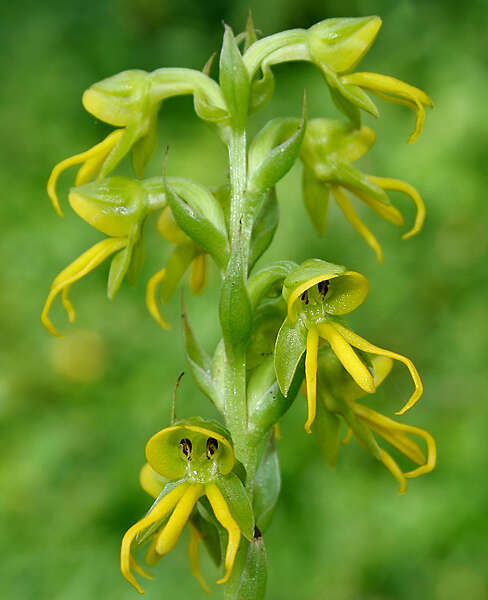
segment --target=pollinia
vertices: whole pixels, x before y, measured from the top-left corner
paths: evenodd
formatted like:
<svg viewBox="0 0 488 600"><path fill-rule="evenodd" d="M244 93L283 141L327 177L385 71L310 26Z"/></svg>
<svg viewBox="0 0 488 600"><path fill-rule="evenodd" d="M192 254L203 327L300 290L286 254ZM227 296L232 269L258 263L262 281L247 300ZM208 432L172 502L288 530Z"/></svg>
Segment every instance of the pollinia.
<svg viewBox="0 0 488 600"><path fill-rule="evenodd" d="M183 304L182 321L184 348L190 370L202 394L218 408L220 423L195 416L173 422L149 439L139 481L153 501L146 515L128 529L121 544L121 574L141 593L140 577L151 577L136 557L140 552L150 567L172 549L187 522L190 530L189 557L191 570L205 591L209 588L199 569L200 545L210 554L228 600L264 599L267 576L264 538L280 494L281 481L276 441L279 420L301 392L309 408L304 430L313 434L328 464L336 463L345 424L346 440L353 437L392 473L403 493L408 479L428 472L435 467L436 444L428 432L376 412L358 400L376 392L397 360L409 370L413 386L396 410L400 416L418 401L424 388L412 360L367 341L347 325L347 314L361 307L370 286L364 275L318 257L297 265L290 258L255 269L271 243L280 221L276 185L299 159L303 165L303 201L319 236L325 233L329 201L336 201L348 221L382 261L381 245L356 213L351 194L394 225L404 225L403 215L386 193L394 189L410 196L416 207L416 218L403 237L408 238L421 231L425 210L420 194L406 182L362 172L353 165L375 144L375 132L360 123L363 111L377 117L379 112L371 96L410 107L416 116L410 143L420 135L426 108L433 106L426 93L393 77L355 70L377 35L382 19L376 17L327 19L307 29L285 31L259 39L250 17L244 32L236 36L226 25L216 78L213 56L201 71L183 68L125 71L92 85L82 96L85 110L116 129L97 145L57 164L48 181L48 193L57 212L63 214L56 190L58 178L69 166L79 167L67 200L74 212L105 236L59 273L52 283L40 320L52 334L59 335L48 314L58 295L72 322L76 314L68 295L71 285L110 258L107 293L112 300L124 279L135 285L144 260L144 232L148 215L156 212L158 233L173 249L171 257L147 282L147 307L162 328L169 327L161 311L190 270L189 284L193 294L203 290L209 261L220 274L219 320L222 338L211 356L200 347ZM196 116L211 125L228 150L228 169L219 188L209 189L200 183L168 173L146 178L143 171L157 147L157 117L167 97L192 94ZM271 119L250 141L246 133L250 117L264 107L275 91L274 65L291 61L306 61L317 67L342 118L307 118L306 104L291 117ZM118 164L130 152L135 179L113 174ZM412 462L412 468L405 472L385 447L392 446Z"/></svg>

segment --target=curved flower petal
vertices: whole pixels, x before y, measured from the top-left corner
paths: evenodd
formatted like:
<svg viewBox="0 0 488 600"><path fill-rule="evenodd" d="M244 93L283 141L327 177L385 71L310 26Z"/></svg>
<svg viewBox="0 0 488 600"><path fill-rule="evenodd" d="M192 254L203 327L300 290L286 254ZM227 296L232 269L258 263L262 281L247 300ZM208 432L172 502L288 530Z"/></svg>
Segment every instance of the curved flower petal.
<svg viewBox="0 0 488 600"><path fill-rule="evenodd" d="M392 474L396 478L400 485L398 493L402 494L406 492L406 481L405 476L401 469L394 459L391 456L391 455L382 449L380 449L381 460L386 467Z"/></svg>
<svg viewBox="0 0 488 600"><path fill-rule="evenodd" d="M193 294L197 295L202 292L205 286L207 275L207 257L206 253L201 253L196 256L192 261L190 279L190 288Z"/></svg>
<svg viewBox="0 0 488 600"><path fill-rule="evenodd" d="M400 191L408 195L414 201L417 211L414 225L411 230L403 235L402 238L407 239L418 233L422 228L425 218L425 205L420 195L414 187L407 183L397 179L378 177L370 175L369 178L380 187L383 189Z"/></svg>
<svg viewBox="0 0 488 600"><path fill-rule="evenodd" d="M61 335L54 327L48 316L50 308L56 296L61 292L63 304L68 313L70 323L75 319L75 312L73 306L67 296L70 286L93 270L105 260L109 256L127 245L127 238L108 238L96 244L91 248L80 256L60 273L53 281L49 294L44 306L41 316L41 321L46 328L54 335L59 337Z"/></svg>
<svg viewBox="0 0 488 600"><path fill-rule="evenodd" d="M433 108L433 103L427 94L421 90L398 79L388 76L374 73L358 72L341 77L342 83L356 85L366 89L386 100L407 105L414 110L416 117L416 122L415 129L409 139L409 143L416 141L422 130L425 114L424 104L429 107Z"/></svg>
<svg viewBox="0 0 488 600"><path fill-rule="evenodd" d="M163 318L161 315L156 297L157 289L166 276L166 268L163 268L152 276L149 280L146 287L146 304L150 313L157 322L165 329L170 329L171 327Z"/></svg>
<svg viewBox="0 0 488 600"><path fill-rule="evenodd" d="M229 579L232 572L236 554L239 547L241 532L239 527L231 514L227 504L222 493L215 483L210 483L205 486L205 492L214 512L215 516L228 533L228 541L226 553L224 561L225 569L225 573L223 577L216 582L219 584L226 583Z"/></svg>
<svg viewBox="0 0 488 600"><path fill-rule="evenodd" d="M336 201L346 218L367 243L375 252L378 262L383 263L382 251L381 247L374 235L372 233L361 220L355 211L349 199L344 191L337 186L333 186L333 193Z"/></svg>
<svg viewBox="0 0 488 600"><path fill-rule="evenodd" d="M389 357L398 360L407 366L415 386L415 391L401 410L395 414L401 415L414 406L423 393L423 385L418 372L412 361L404 356L376 346L366 340L338 323L334 323L328 327L333 327L348 343L362 351Z"/></svg>
<svg viewBox="0 0 488 600"><path fill-rule="evenodd" d="M333 351L344 367L349 373L356 383L365 391L373 394L376 390L373 377L368 369L360 359L351 346L350 340L344 335L342 330L349 331L343 327L339 328L337 323L326 323L322 322L316 326L320 336L329 343Z"/></svg>
<svg viewBox="0 0 488 600"><path fill-rule="evenodd" d="M124 132L124 129L117 129L109 134L104 140L86 151L63 160L54 167L50 175L47 185L47 191L55 209L62 217L63 213L60 207L56 191L56 185L61 173L71 166L82 163L84 163L80 170L76 179L76 185L80 185L88 180L98 169L108 155L120 140Z"/></svg>
<svg viewBox="0 0 488 600"><path fill-rule="evenodd" d="M317 376L317 358L319 339L319 334L316 328L313 327L308 330L307 339L307 346L305 363L306 385L306 394L308 409L308 416L305 425L305 429L307 433L311 433L311 426L314 421L316 414L316 398Z"/></svg>
<svg viewBox="0 0 488 600"><path fill-rule="evenodd" d="M193 574L199 583L201 587L205 592L210 593L210 589L203 578L200 568L198 549L199 544L202 538L197 528L189 520L190 538L188 552L189 550L189 555L190 567Z"/></svg>
<svg viewBox="0 0 488 600"><path fill-rule="evenodd" d="M134 586L141 594L144 593L131 571L131 565L135 561L131 557L131 545L137 534L142 531L153 523L163 518L169 513L182 497L190 485L189 483L183 482L161 499L147 515L132 526L125 534L122 541L121 550L121 571L126 580Z"/></svg>

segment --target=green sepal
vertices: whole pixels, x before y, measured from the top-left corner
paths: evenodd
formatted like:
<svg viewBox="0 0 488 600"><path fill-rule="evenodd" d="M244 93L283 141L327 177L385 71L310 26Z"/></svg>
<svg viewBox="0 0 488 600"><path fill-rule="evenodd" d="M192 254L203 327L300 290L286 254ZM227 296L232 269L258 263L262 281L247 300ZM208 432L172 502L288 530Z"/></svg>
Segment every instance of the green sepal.
<svg viewBox="0 0 488 600"><path fill-rule="evenodd" d="M265 531L271 522L278 500L281 488L281 474L278 454L273 433L271 434L265 448L256 474L253 501L254 512L257 526L261 532Z"/></svg>
<svg viewBox="0 0 488 600"><path fill-rule="evenodd" d="M197 507L193 512L190 519L191 523L198 530L206 549L210 557L216 566L220 566L222 559L221 540L218 529L215 525L201 515Z"/></svg>
<svg viewBox="0 0 488 600"><path fill-rule="evenodd" d="M187 179L179 178L171 178L171 186L167 180L167 198L175 219L184 232L212 256L219 267L223 268L227 262L229 251L224 215L221 207L212 194L204 187Z"/></svg>
<svg viewBox="0 0 488 600"><path fill-rule="evenodd" d="M288 396L297 368L306 349L308 329L302 319L299 317L294 325L287 317L284 321L278 333L276 341L274 357L274 364L278 385L284 397Z"/></svg>
<svg viewBox="0 0 488 600"><path fill-rule="evenodd" d="M191 372L198 387L216 406L223 413L223 400L216 389L213 381L211 372L212 362L210 357L201 347L198 343L189 322L183 298L182 296L181 309L181 313L183 328L183 340L185 353Z"/></svg>
<svg viewBox="0 0 488 600"><path fill-rule="evenodd" d="M245 36L244 47L244 51L247 51L250 46L257 41L257 33L254 24L251 10L249 9L246 23Z"/></svg>
<svg viewBox="0 0 488 600"><path fill-rule="evenodd" d="M106 235L113 237L122 237L129 234L134 225L142 221L148 211L148 201L146 192L140 182L124 177L114 176L101 181L96 181L80 186L71 188L69 195L69 201L72 208L79 216L92 226Z"/></svg>
<svg viewBox="0 0 488 600"><path fill-rule="evenodd" d="M286 396L280 389L275 371L276 351L274 356L263 357L261 364L254 369L250 377L247 390L248 404L248 429L259 438L264 434L282 417L292 404L298 392L303 379L303 372L300 363L305 347L299 356L292 373L292 368L287 365L289 373L285 374L292 379L284 380L283 387L286 391ZM276 344L278 347L278 338Z"/></svg>
<svg viewBox="0 0 488 600"><path fill-rule="evenodd" d="M137 223L132 228L131 232L129 233L127 246L115 255L111 262L107 285L107 295L110 300L114 298L121 285L122 282L129 269L133 256L133 252L141 237L141 225ZM138 256L136 260L140 260L140 256Z"/></svg>
<svg viewBox="0 0 488 600"><path fill-rule="evenodd" d="M166 269L165 277L160 289L161 302L165 303L169 300L176 290L197 252L195 245L192 243L176 246L167 264Z"/></svg>
<svg viewBox="0 0 488 600"><path fill-rule="evenodd" d="M337 109L347 117L351 122L354 127L358 129L361 127L361 112L358 106L354 104L343 95L337 88L329 86L329 91L333 102Z"/></svg>
<svg viewBox="0 0 488 600"><path fill-rule="evenodd" d="M358 190L386 205L391 205L391 201L385 191L377 185L366 175L351 165L344 163L338 163L334 170L334 180L341 185L353 191Z"/></svg>
<svg viewBox="0 0 488 600"><path fill-rule="evenodd" d="M252 193L260 193L275 185L291 168L298 157L305 132L306 112L304 102L302 119L290 118L279 118L268 122L256 136L250 146L249 153L249 166L248 189Z"/></svg>
<svg viewBox="0 0 488 600"><path fill-rule="evenodd" d="M325 234L331 190L328 184L319 182L309 168L306 165L303 170L302 181L302 186L304 202L307 211L313 226L317 233L321 236Z"/></svg>
<svg viewBox="0 0 488 600"><path fill-rule="evenodd" d="M330 467L334 467L337 461L340 445L340 419L333 413L327 409L321 397L320 388L318 390L319 399L316 404L316 416L311 428L317 441L322 454Z"/></svg>
<svg viewBox="0 0 488 600"><path fill-rule="evenodd" d="M137 178L141 179L143 176L144 170L153 155L156 145L157 139L157 113L155 109L153 116L150 117L147 133L135 142L132 148L132 166Z"/></svg>
<svg viewBox="0 0 488 600"><path fill-rule="evenodd" d="M222 284L219 308L220 321L226 346L233 348L235 352L244 352L250 337L252 325L252 314L251 307L245 283L245 275L243 271L243 262L238 244L229 260L226 273Z"/></svg>
<svg viewBox="0 0 488 600"><path fill-rule="evenodd" d="M264 600L266 592L267 576L267 557L264 542L260 534L256 534L256 536L249 542L245 560L236 588L235 594L231 596L226 593L225 600L232 598L232 600Z"/></svg>
<svg viewBox="0 0 488 600"><path fill-rule="evenodd" d="M236 42L231 28L225 25L225 30L222 48L220 56L220 69L219 80L221 89L231 116L231 120L233 127L239 131L243 131L246 127L249 104L250 84L249 75Z"/></svg>
<svg viewBox="0 0 488 600"><path fill-rule="evenodd" d="M291 261L279 261L268 266L258 271L249 279L247 287L252 308L254 309L259 303L270 291L275 290L277 295L281 292L282 284L284 280L290 272L297 268L297 264Z"/></svg>
<svg viewBox="0 0 488 600"><path fill-rule="evenodd" d="M147 134L150 120L143 119L141 122L137 121L126 126L121 137L104 161L97 175L97 181L101 181L107 177L130 151L134 145L139 139Z"/></svg>
<svg viewBox="0 0 488 600"><path fill-rule="evenodd" d="M260 210L256 217L252 231L250 245L249 270L250 272L257 261L269 247L273 239L279 223L279 207L276 194L276 190L273 186L265 193L265 197Z"/></svg>
<svg viewBox="0 0 488 600"><path fill-rule="evenodd" d="M241 480L235 473L231 472L226 475L219 475L215 482L219 488L228 506L230 512L245 537L250 540L253 539L255 522L251 504L248 494Z"/></svg>
<svg viewBox="0 0 488 600"><path fill-rule="evenodd" d="M310 52L314 60L327 64L332 70L338 73L349 72L357 65L372 45L381 26L381 19L376 16L353 18L331 18L320 22L310 28L307 32L307 40Z"/></svg>

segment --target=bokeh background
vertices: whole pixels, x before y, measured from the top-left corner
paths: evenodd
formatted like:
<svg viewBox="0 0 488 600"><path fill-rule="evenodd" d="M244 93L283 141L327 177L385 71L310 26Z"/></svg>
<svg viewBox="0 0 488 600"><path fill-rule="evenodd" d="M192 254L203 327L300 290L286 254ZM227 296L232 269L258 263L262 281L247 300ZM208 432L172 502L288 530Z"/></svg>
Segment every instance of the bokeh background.
<svg viewBox="0 0 488 600"><path fill-rule="evenodd" d="M385 24L360 69L395 75L428 91L436 106L428 115L423 135L413 147L406 144L414 116L404 108L378 101L382 119L373 123L379 140L362 165L366 172L406 179L421 190L429 213L422 234L403 243L397 229L366 210L358 209L382 243L386 259L383 266L333 207L326 238L317 239L300 200L300 167L296 167L278 187L283 221L267 259L322 257L365 273L372 283L368 300L349 319L355 329L370 340L413 357L424 379L425 395L404 420L429 429L436 437L440 456L435 473L410 482L408 494L399 497L393 478L355 442L343 448L335 471L325 467L313 439L304 434L305 403L300 397L283 420L280 448L283 476L283 494L266 538L269 560L269 599L386 600L488 598L487 369L487 188L488 6L486 1L358 0L176 1L159 0L33 1L1 2L0 15L1 106L0 181L2 186L0 252L0 579L3 598L21 600L130 599L137 593L119 575L118 556L122 532L144 513L150 502L137 484L146 439L168 423L170 395L177 375L185 369L178 317L178 297L167 306L166 316L175 326L165 333L151 320L144 306L144 282L167 261L171 248L158 240L153 221L148 226L148 257L138 288L123 286L113 304L105 298L106 264L74 287L71 293L79 314L73 327L56 307L52 317L67 335L58 341L40 326L39 314L53 276L101 236L69 211L62 220L54 213L44 189L54 163L99 141L109 129L82 110L81 93L93 82L128 68L154 69L163 66L201 67L221 42L223 20L239 31L251 6L257 26L267 35L286 28L307 27L326 17L380 14ZM195 119L189 97L167 101L160 116L160 149L147 173L159 174L163 147L170 143L168 174L192 177L211 186L225 180L226 154L211 129ZM278 84L274 100L253 122L254 131L272 116L299 115L303 88L307 88L310 116L337 115L318 72L304 64L289 64L275 69ZM156 568L156 581L145 586L149 598L202 597L188 569L185 540ZM203 297L187 297L189 314L204 346L211 351L216 344L216 273L212 271ZM399 364L372 404L391 414L408 398L411 383ZM215 415L187 375L180 389L179 414ZM391 194L411 222L415 213L408 199ZM72 178L66 174L59 186L64 205ZM212 565L203 558L203 570L210 581L216 580Z"/></svg>

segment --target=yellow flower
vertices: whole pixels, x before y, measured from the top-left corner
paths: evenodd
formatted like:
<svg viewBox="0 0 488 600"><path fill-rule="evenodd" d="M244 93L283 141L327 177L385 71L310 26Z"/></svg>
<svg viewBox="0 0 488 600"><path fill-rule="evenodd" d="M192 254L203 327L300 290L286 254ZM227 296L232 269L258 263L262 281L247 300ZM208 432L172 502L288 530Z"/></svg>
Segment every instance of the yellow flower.
<svg viewBox="0 0 488 600"><path fill-rule="evenodd" d="M301 159L304 164L303 181L304 201L313 223L320 236L325 232L329 199L333 196L346 218L375 252L379 261L383 261L381 247L375 237L358 216L345 190L352 193L386 220L396 225L404 225L403 215L390 201L384 190L399 191L409 196L415 204L417 211L414 226L403 235L403 239L410 238L421 230L425 217L425 206L416 189L409 184L400 180L365 174L350 165L365 155L375 142L375 133L365 125L356 130L350 123L325 119L315 119L308 122L301 152Z"/></svg>
<svg viewBox="0 0 488 600"><path fill-rule="evenodd" d="M309 259L289 275L284 281L283 294L288 306L288 315L278 333L275 350L275 370L282 393L286 396L301 356L305 353L305 372L307 392L308 414L305 428L308 433L316 415L317 359L320 342L326 342L349 374L359 387L367 393L374 393L376 389L373 375L356 351L392 358L406 365L412 378L415 388L413 393L402 409L396 413L401 415L408 410L416 403L423 393L423 386L417 370L411 360L399 354L374 345L349 329L337 317L346 314L358 307L366 297L369 287L367 279L359 273L348 271L343 267L315 259Z"/></svg>
<svg viewBox="0 0 488 600"><path fill-rule="evenodd" d="M344 443L348 443L353 434L364 447L386 466L400 484L399 493L406 492L406 478L413 478L432 471L436 463L436 445L432 436L426 431L417 427L397 422L356 401L367 394L348 377L346 372L331 351L325 349L320 353L318 394L320 399L318 416L313 429L332 467L336 460L338 448L339 421L333 416L340 413L348 427ZM393 364L391 358L380 356L373 356L370 363L375 389L377 389L390 372ZM414 469L404 472L392 456L385 450L379 446L374 434L378 435L416 465ZM427 457L416 442L411 436L421 437L426 444Z"/></svg>
<svg viewBox="0 0 488 600"><path fill-rule="evenodd" d="M251 505L240 479L232 472L235 462L233 449L226 431L218 423L206 421L195 417L174 424L153 436L146 445L146 455L148 462L141 471L140 480L143 489L156 499L149 512L125 533L121 546L121 573L139 592L144 593L133 574L132 569L143 576L150 577L138 564L132 554L132 544L141 545L151 539L145 558L147 564L154 565L174 547L186 523L190 526L190 539L189 550L191 569L203 588L209 591L200 573L197 549L201 535L192 518L197 502L205 495L217 520L229 536L224 559L225 574L216 582L220 584L227 582L231 574L242 533L252 538L254 527Z"/></svg>

